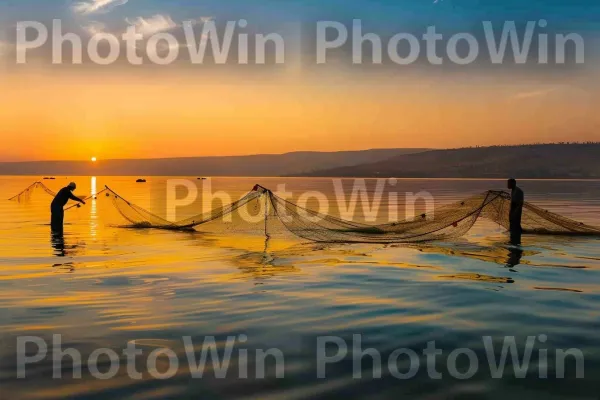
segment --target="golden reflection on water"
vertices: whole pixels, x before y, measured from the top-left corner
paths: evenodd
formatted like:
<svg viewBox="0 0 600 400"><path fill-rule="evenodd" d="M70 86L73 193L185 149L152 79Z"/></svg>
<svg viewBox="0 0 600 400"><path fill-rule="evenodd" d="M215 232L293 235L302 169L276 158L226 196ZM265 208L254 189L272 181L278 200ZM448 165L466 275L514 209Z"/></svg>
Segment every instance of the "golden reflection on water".
<svg viewBox="0 0 600 400"><path fill-rule="evenodd" d="M475 274L457 274L453 275L442 275L438 277L441 279L450 279L465 280L480 281L492 283L514 283L513 279L509 277L500 277L487 275Z"/></svg>
<svg viewBox="0 0 600 400"><path fill-rule="evenodd" d="M91 202L90 209L90 235L92 239L95 239L97 235L98 224L97 205L96 195L97 193L97 177L91 177L91 181L90 186L91 186L90 195L91 196L90 201Z"/></svg>
<svg viewBox="0 0 600 400"><path fill-rule="evenodd" d="M588 327L589 319L596 317L600 292L600 261L595 240L525 237L523 248L510 247L497 227L480 225L464 238L455 242L397 246L313 244L275 232L271 241L260 235L228 233L183 233L115 228L122 220L108 199L103 196L67 213L65 235L60 239L51 239L48 223L48 197L33 198L30 204L0 203L3 218L0 223L0 333L31 335L56 332L92 344L102 343L121 348L130 339L151 347L177 339L181 335L224 334L252 331L251 340L282 343L292 334L378 332L381 342L401 346L423 332L484 332L488 329L513 335L523 332L529 320L544 316L535 329L556 334L577 332L588 341L596 332ZM108 381L59 382L36 383L35 390L9 381L5 386L19 397L53 398L104 391L119 399L119 389L138 384L120 376ZM133 178L78 178L79 193L98 194L98 185L108 184L140 206L157 211L152 195L159 179L154 177L148 185L136 185ZM239 198L253 180L222 179L214 181L214 189L233 188L232 196ZM1 194L6 198L31 183L31 178L2 178ZM149 389L149 397L186 392L186 382L178 381ZM291 183L314 190L325 183L300 180ZM442 193L448 201L464 196L444 186ZM427 184L412 180L406 190L417 192ZM506 296L529 299L510 303L511 314L506 314ZM273 397L304 393L304 387L296 387ZM579 213L600 215L600 203ZM51 189L56 189L68 181L59 177ZM304 365L307 360L300 356L289 364ZM268 397L268 392L255 397Z"/></svg>

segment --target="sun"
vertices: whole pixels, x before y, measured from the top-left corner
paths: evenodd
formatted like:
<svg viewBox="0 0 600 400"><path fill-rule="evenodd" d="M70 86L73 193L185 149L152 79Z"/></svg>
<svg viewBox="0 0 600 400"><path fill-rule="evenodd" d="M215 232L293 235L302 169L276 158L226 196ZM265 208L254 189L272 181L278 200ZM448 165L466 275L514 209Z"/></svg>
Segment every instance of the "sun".
<svg viewBox="0 0 600 400"><path fill-rule="evenodd" d="M97 158L95 157L91 157L91 161L94 162L98 161L97 160Z"/></svg>

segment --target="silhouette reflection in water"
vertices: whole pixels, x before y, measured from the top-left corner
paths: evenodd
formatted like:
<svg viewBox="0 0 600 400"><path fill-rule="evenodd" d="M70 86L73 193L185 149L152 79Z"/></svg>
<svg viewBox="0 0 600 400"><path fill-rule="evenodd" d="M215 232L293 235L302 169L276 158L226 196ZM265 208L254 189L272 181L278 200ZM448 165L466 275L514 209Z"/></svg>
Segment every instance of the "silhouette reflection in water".
<svg viewBox="0 0 600 400"><path fill-rule="evenodd" d="M51 244L54 250L54 255L58 257L64 257L66 256L65 245L65 241L63 232L59 231L52 231L51 236Z"/></svg>
<svg viewBox="0 0 600 400"><path fill-rule="evenodd" d="M508 269L509 267L512 272L516 272L513 268L521 263L521 261L524 252L520 246L511 246L507 248L509 252L508 257L506 262L506 266Z"/></svg>
<svg viewBox="0 0 600 400"><path fill-rule="evenodd" d="M59 257L63 257L75 255L79 246L78 244L70 245L66 244L64 232L51 232L51 243L53 250L54 256Z"/></svg>

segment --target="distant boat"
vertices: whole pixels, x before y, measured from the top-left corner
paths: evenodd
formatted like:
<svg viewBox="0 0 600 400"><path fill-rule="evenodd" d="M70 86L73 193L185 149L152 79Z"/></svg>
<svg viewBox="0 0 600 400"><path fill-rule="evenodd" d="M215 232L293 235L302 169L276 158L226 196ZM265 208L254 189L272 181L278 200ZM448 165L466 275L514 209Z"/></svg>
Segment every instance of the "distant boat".
<svg viewBox="0 0 600 400"><path fill-rule="evenodd" d="M42 179L47 180L55 180L55 178L53 177L45 177Z"/></svg>
<svg viewBox="0 0 600 400"><path fill-rule="evenodd" d="M209 178L203 177L198 177L197 180L206 180Z"/></svg>
<svg viewBox="0 0 600 400"><path fill-rule="evenodd" d="M137 179L136 182L137 183L146 183L146 179L139 178L141 179Z"/></svg>

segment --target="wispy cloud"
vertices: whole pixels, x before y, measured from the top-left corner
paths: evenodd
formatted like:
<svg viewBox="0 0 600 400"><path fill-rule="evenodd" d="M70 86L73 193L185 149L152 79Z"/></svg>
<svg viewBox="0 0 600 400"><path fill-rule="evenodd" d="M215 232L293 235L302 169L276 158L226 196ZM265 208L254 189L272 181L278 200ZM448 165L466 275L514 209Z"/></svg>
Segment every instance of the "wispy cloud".
<svg viewBox="0 0 600 400"><path fill-rule="evenodd" d="M127 19L125 20L128 25L135 27L137 33L141 34L145 37L148 37L154 34L162 32L174 30L183 26L183 22L179 23L175 22L169 15L162 14L158 14L148 18L138 17L134 19ZM194 20L189 20L184 22L189 22L193 25L202 24L213 20L215 17L201 17Z"/></svg>
<svg viewBox="0 0 600 400"><path fill-rule="evenodd" d="M178 27L179 25L173 21L171 17L167 15L158 14L148 18L139 17L132 20L126 18L126 22L131 26L136 27L136 31L144 36L149 36L160 32L167 31L171 30Z"/></svg>
<svg viewBox="0 0 600 400"><path fill-rule="evenodd" d="M551 87L553 88L549 88L532 91L518 93L513 96L514 99L526 99L538 97L542 97L550 94L560 89L559 87Z"/></svg>
<svg viewBox="0 0 600 400"><path fill-rule="evenodd" d="M141 34L146 39L153 35L162 32L171 31L183 27L183 22L179 23L174 21L171 16L164 14L157 14L150 17L125 18L125 22L130 27L134 27L137 33ZM115 31L110 29L105 23L92 21L80 27L91 36L101 33L109 33L118 36L126 32L122 30ZM179 43L175 44L162 41L157 44L157 48L151 50L160 53L167 52L177 47L181 48L188 46ZM214 17L200 17L196 19L187 21L192 23L192 25L202 24L214 20ZM139 49L143 49L148 51L145 45L135 45Z"/></svg>
<svg viewBox="0 0 600 400"><path fill-rule="evenodd" d="M88 0L74 3L71 8L73 12L78 13L76 14L86 15L98 13L107 12L111 10L115 7L126 4L129 0Z"/></svg>
<svg viewBox="0 0 600 400"><path fill-rule="evenodd" d="M158 14L151 17L140 17L125 20L128 25L135 27L136 32L147 38L153 35L161 32L170 31L183 27L183 22L179 23L175 22L169 15L163 14ZM148 51L159 53L164 53L176 48L186 47L186 45L179 43L167 43L161 40L155 49L148 49L144 46L138 46L138 48L142 48ZM205 23L214 19L213 17L202 17L189 21L193 25Z"/></svg>
<svg viewBox="0 0 600 400"><path fill-rule="evenodd" d="M88 24L89 25L82 26L82 29L88 33L91 36L101 33L106 32L107 28L105 24L100 22L93 21Z"/></svg>

